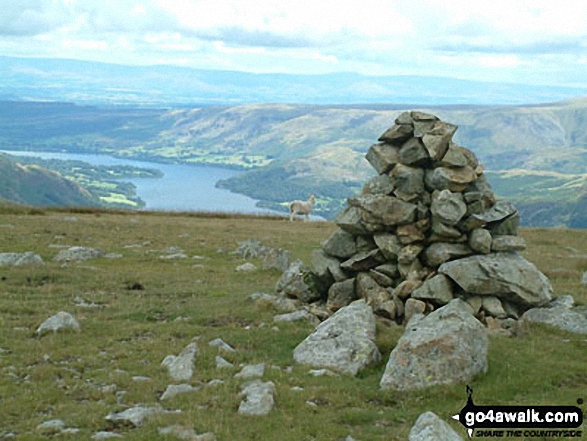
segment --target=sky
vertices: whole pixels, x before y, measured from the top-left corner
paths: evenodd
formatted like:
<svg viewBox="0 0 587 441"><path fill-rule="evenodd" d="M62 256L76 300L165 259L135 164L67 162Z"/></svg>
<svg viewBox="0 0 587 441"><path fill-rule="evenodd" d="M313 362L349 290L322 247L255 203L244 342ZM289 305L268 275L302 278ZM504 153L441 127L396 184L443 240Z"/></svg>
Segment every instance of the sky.
<svg viewBox="0 0 587 441"><path fill-rule="evenodd" d="M354 72L366 75L432 75L474 80L587 87L587 2L580 0L401 0L292 0L0 0L0 55L10 56L64 58L134 65L177 65L197 68L272 73L316 74L336 72Z"/></svg>

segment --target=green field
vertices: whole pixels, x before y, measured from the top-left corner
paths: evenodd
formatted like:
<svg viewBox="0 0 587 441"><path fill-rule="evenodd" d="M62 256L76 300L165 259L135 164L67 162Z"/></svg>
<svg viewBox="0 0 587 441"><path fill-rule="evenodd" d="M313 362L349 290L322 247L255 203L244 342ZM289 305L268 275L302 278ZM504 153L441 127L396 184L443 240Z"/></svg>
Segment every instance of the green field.
<svg viewBox="0 0 587 441"><path fill-rule="evenodd" d="M311 377L308 367L295 366L289 375L284 368L293 365L292 350L313 330L310 324L280 324L273 330L275 310L257 306L246 298L254 292L272 292L281 273L271 269L238 274L234 269L244 261L218 249L235 250L239 241L254 238L269 246L287 249L305 262L337 226L328 222L299 222L257 217L86 210L77 211L30 209L12 206L0 210L0 251L5 252L35 251L47 262L43 265L0 269L0 437L14 431L18 440L47 439L35 432L37 424L57 418L81 432L58 439L89 439L94 432L107 429L106 415L140 403L155 404L167 385L174 383L160 364L166 355L178 353L199 336L195 375L189 383L195 386L220 378L224 383L160 403L165 407L183 412L152 417L141 428L117 430L128 440L177 439L158 435L157 429L177 423L194 428L198 433L212 432L221 440L336 440L350 435L359 440L405 440L416 418L425 410L433 410L465 438L464 430L449 418L466 404L465 384L408 393L381 391L378 385L390 352L402 333L402 328L378 323L377 344L384 360L355 377ZM578 398L587 399L587 337L533 325L514 338L491 336L488 373L472 381L476 404L575 405ZM587 232L576 230L548 229L523 229L521 234L529 244L524 255L550 278L556 294L572 294L578 304L587 305L587 286L579 283L587 265ZM266 417L245 417L238 414L240 380L234 379L239 363L249 364L266 362L265 379L275 382L277 393L275 409ZM120 259L98 259L64 265L51 259L60 251L55 245L88 246L123 255ZM59 311L69 311L80 321L81 331L36 337L34 331L45 319ZM210 340L220 337L238 351L225 356L236 368L221 371L214 368L217 349L207 346ZM167 247L181 247L189 258L176 260L160 259ZM75 297L99 304L102 308L76 307ZM150 381L133 381L132 376L148 376ZM119 405L116 393L126 391Z"/></svg>

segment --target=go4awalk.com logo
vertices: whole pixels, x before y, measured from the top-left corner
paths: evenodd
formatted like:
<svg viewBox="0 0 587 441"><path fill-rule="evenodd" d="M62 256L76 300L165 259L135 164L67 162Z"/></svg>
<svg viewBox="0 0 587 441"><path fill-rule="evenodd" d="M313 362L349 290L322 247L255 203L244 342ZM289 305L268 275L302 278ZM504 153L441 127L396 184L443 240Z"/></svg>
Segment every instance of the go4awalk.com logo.
<svg viewBox="0 0 587 441"><path fill-rule="evenodd" d="M583 414L581 408L574 406L478 406L474 404L472 395L473 390L467 385L468 401L460 412L452 417L466 428L470 439L474 433L476 437L540 437L544 438L553 437L582 438L582 430L577 429L583 424ZM578 404L583 404L582 400L578 399Z"/></svg>

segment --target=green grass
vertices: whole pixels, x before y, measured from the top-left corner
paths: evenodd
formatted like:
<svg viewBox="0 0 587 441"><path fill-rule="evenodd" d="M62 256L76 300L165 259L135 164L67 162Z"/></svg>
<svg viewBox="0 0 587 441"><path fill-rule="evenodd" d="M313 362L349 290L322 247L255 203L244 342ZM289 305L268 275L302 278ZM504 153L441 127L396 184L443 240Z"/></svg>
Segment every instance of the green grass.
<svg viewBox="0 0 587 441"><path fill-rule="evenodd" d="M315 378L307 374L308 367L295 366L291 375L282 369L293 364L292 349L312 331L310 324L280 324L278 331L272 330L274 310L253 305L247 298L253 292L272 292L280 273L275 270L238 273L234 270L243 260L217 250L235 250L238 241L255 238L267 245L291 250L293 256L309 262L310 254L336 227L326 222L293 222L276 218L203 214L172 214L95 210L43 210L12 207L0 211L0 249L5 252L33 251L43 256L46 265L0 269L0 430L15 431L21 440L45 439L33 430L43 421L59 418L82 431L68 439L88 439L93 432L107 429L106 414L126 408L116 402L116 392L100 389L113 383L118 391L127 391L123 401L128 406L140 403L155 404L167 385L174 383L160 363L167 354L177 354L196 337L200 337L193 385L221 378L225 383L163 402L163 407L182 410L182 414L157 416L138 429L121 430L127 440L160 440L157 428L176 423L191 426L199 433L214 432L220 440L335 440L350 435L359 440L405 440L417 416L430 409L466 436L450 417L465 405L464 384L409 393L382 392L378 386L389 353L401 335L401 329L378 324L377 343L384 356L382 361L354 378L345 376ZM517 338L491 337L488 373L472 381L477 404L575 404L578 398L587 398L587 338L533 325ZM583 231L527 229L522 232L530 246L524 254L551 278L556 294L572 293L578 303L587 304L587 287L580 285L581 274L587 267L587 233ZM239 370L238 363L267 363L265 379L275 382L277 392L276 407L267 417L253 418L237 415L240 383L232 377ZM98 259L65 265L51 260L58 251L54 244L89 246L124 255L120 260ZM70 312L81 322L81 333L63 333L37 338L33 331L48 317L61 310ZM224 357L238 365L226 371L216 371L214 358L218 351L206 345L219 336L238 350ZM181 260L163 260L155 251L171 246L181 247L190 258ZM80 308L72 300L78 296L106 307L99 309ZM132 381L135 375L149 376L149 383ZM145 289L128 289L138 282ZM139 248L124 247L133 244L146 244ZM77 221L62 220L75 215Z"/></svg>

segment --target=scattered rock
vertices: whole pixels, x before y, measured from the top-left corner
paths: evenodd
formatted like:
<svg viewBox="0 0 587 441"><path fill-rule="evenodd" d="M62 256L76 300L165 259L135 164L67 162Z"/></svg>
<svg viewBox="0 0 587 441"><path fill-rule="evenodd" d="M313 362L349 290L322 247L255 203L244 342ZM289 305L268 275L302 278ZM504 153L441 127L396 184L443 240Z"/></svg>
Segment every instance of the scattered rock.
<svg viewBox="0 0 587 441"><path fill-rule="evenodd" d="M525 240L521 237L517 236L505 235L494 237L491 246L491 251L497 252L512 251L522 251L526 249L526 245Z"/></svg>
<svg viewBox="0 0 587 441"><path fill-rule="evenodd" d="M193 376L194 370L194 363L195 357L198 351L197 343L191 342L178 356L168 355L160 365L167 367L170 377L177 381L187 381Z"/></svg>
<svg viewBox="0 0 587 441"><path fill-rule="evenodd" d="M584 315L576 311L565 306L557 306L550 308L537 308L531 309L525 312L521 319L523 322L540 323L555 327L570 332L580 334L587 334L587 317Z"/></svg>
<svg viewBox="0 0 587 441"><path fill-rule="evenodd" d="M216 362L216 368L219 369L225 369L234 367L234 365L222 357L220 356L216 356L215 360Z"/></svg>
<svg viewBox="0 0 587 441"><path fill-rule="evenodd" d="M180 384L176 385L168 385L165 391L160 398L161 401L171 399L178 395L197 391L200 389L187 384Z"/></svg>
<svg viewBox="0 0 587 441"><path fill-rule="evenodd" d="M208 343L210 347L216 347L220 350L227 353L232 353L236 352L235 349L225 342L220 338L216 338Z"/></svg>
<svg viewBox="0 0 587 441"><path fill-rule="evenodd" d="M65 422L59 419L47 421L40 424L36 427L36 431L42 434L47 436L54 435L59 433L65 429Z"/></svg>
<svg viewBox="0 0 587 441"><path fill-rule="evenodd" d="M121 439L124 437L118 433L105 431L99 431L101 432L97 432L92 435L91 439L96 440L117 439Z"/></svg>
<svg viewBox="0 0 587 441"><path fill-rule="evenodd" d="M586 270L583 274L581 281L581 282L583 285L587 285L587 272Z"/></svg>
<svg viewBox="0 0 587 441"><path fill-rule="evenodd" d="M80 331L80 326L76 319L69 313L62 311L51 317L42 323L36 331L37 335L42 335L48 332L58 332L56 331L71 329L75 331Z"/></svg>
<svg viewBox="0 0 587 441"><path fill-rule="evenodd" d="M292 322L304 320L304 321L308 321L316 326L321 322L317 317L305 310L299 310L294 312L275 316L273 318L273 322Z"/></svg>
<svg viewBox="0 0 587 441"><path fill-rule="evenodd" d="M158 257L161 259L166 260L171 260L186 259L189 257L184 253L176 253L172 254L168 254L163 256Z"/></svg>
<svg viewBox="0 0 587 441"><path fill-rule="evenodd" d="M101 257L105 255L104 251L100 249L96 249L85 247L77 246L73 246L66 250L62 250L55 256L53 260L58 262L79 261L83 261L97 258Z"/></svg>
<svg viewBox="0 0 587 441"><path fill-rule="evenodd" d="M216 436L212 433L207 433L198 435L193 428L179 425L178 424L158 429L158 434L165 436L170 435L174 436L179 439L189 441L215 441L217 440Z"/></svg>
<svg viewBox="0 0 587 441"><path fill-rule="evenodd" d="M253 264L248 262L248 263L243 264L236 267L236 271L239 272L249 272L254 271L258 268Z"/></svg>
<svg viewBox="0 0 587 441"><path fill-rule="evenodd" d="M19 266L31 264L44 264L43 259L38 255L32 252L26 252L24 253L0 253L0 266Z"/></svg>
<svg viewBox="0 0 587 441"><path fill-rule="evenodd" d="M284 293L287 297L296 298L306 303L312 303L320 298L320 294L316 288L310 271L304 263L300 260L295 260L283 274L277 283L276 290L279 293Z"/></svg>
<svg viewBox="0 0 587 441"><path fill-rule="evenodd" d="M159 406L144 407L140 404L136 406L117 413L112 413L107 416L106 419L109 423L115 427L140 427L146 419L154 415L165 413L170 413Z"/></svg>
<svg viewBox="0 0 587 441"><path fill-rule="evenodd" d="M380 384L382 388L406 391L442 384L451 384L470 380L477 374L488 371L487 356L489 341L483 325L471 315L469 306L460 299L455 299L445 306L417 320L409 322L404 333L392 351Z"/></svg>
<svg viewBox="0 0 587 441"><path fill-rule="evenodd" d="M315 377L328 376L330 377L339 376L339 375L328 369L312 369L314 370L309 370L308 373L309 374Z"/></svg>
<svg viewBox="0 0 587 441"><path fill-rule="evenodd" d="M239 373L235 374L234 378L244 379L248 379L258 377L263 377L265 369L265 363L260 364L252 365L245 365Z"/></svg>
<svg viewBox="0 0 587 441"><path fill-rule="evenodd" d="M242 386L241 396L245 397L239 406L238 413L243 415L252 416L261 416L266 415L273 409L275 402L275 387L273 382L263 382L259 380L254 380L254 381L246 383Z"/></svg>
<svg viewBox="0 0 587 441"><path fill-rule="evenodd" d="M375 336L375 318L371 309L362 299L338 310L332 317L318 325L314 332L294 349L294 359L297 363L319 367L329 368L344 373L355 375L362 369L368 365L379 360L381 356L374 342Z"/></svg>
<svg viewBox="0 0 587 441"><path fill-rule="evenodd" d="M409 441L463 441L463 439L444 421L432 412L428 411L420 415L409 434Z"/></svg>

